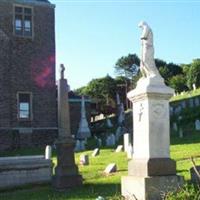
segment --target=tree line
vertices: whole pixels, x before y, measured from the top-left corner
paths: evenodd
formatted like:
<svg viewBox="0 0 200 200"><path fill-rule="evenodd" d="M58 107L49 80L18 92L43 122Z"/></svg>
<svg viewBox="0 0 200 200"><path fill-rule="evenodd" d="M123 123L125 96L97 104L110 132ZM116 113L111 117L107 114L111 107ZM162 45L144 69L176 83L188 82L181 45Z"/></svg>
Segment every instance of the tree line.
<svg viewBox="0 0 200 200"><path fill-rule="evenodd" d="M100 113L109 114L113 113L116 107L116 93L118 93L121 99L124 104L126 109L130 108L130 104L127 100L126 96L127 92L136 87L137 82L141 76L140 69L140 61L139 57L135 54L129 54L118 59L114 66L116 77L114 78L108 75L104 77L91 80L88 85L77 89L74 92L79 95L84 95L88 96L94 100L98 104L98 108ZM171 62L169 63L163 60L159 59L155 59L156 66L164 79L166 84L167 85L175 89L175 92L178 93L184 91L193 90L193 83L197 88L200 87L200 59L195 59L189 64L176 64Z"/></svg>

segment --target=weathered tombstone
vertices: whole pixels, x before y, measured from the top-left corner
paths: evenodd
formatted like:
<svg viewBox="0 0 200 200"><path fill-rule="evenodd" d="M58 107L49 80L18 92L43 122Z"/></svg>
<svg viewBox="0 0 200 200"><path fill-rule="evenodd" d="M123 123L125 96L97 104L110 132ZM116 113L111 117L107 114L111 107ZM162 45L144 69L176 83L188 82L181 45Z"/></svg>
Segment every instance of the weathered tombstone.
<svg viewBox="0 0 200 200"><path fill-rule="evenodd" d="M68 91L69 87L67 83L67 81L64 77L64 73L65 69L64 65L61 65L61 76L58 82L58 98L57 96L58 102L58 130L59 132L57 141L55 142L57 153L57 165L55 169L55 175L53 176L52 183L54 188L59 191L67 189L75 186L82 185L82 176L78 174L78 169L75 163L74 154L74 141L71 135L70 126L69 110L68 95Z"/></svg>
<svg viewBox="0 0 200 200"><path fill-rule="evenodd" d="M92 156L95 157L98 155L99 155L100 151L99 148L97 148L93 151Z"/></svg>
<svg viewBox="0 0 200 200"><path fill-rule="evenodd" d="M200 129L200 120L197 119L195 122L195 130L199 131Z"/></svg>
<svg viewBox="0 0 200 200"><path fill-rule="evenodd" d="M181 102L182 108L186 108L186 102L184 100Z"/></svg>
<svg viewBox="0 0 200 200"><path fill-rule="evenodd" d="M183 132L182 128L179 128L179 138L183 138Z"/></svg>
<svg viewBox="0 0 200 200"><path fill-rule="evenodd" d="M81 151L81 144L80 140L76 140L74 151L77 152Z"/></svg>
<svg viewBox="0 0 200 200"><path fill-rule="evenodd" d="M118 141L120 136L122 135L122 128L123 127L119 126L116 131L115 136L116 134L116 141Z"/></svg>
<svg viewBox="0 0 200 200"><path fill-rule="evenodd" d="M159 73L158 69L156 67L154 58L153 35L152 31L146 22L142 22L138 25L142 28L143 32L141 37L142 51L140 70L142 74L142 78L137 83L136 88L128 93L128 98L132 101L133 105L134 136L133 144L134 150L134 157L128 164L128 176L122 177L121 185L122 195L127 199L132 199L132 198L140 200L154 200L161 199L161 193L164 193L178 189L182 184L183 180L182 177L176 175L176 162L170 158L170 153L169 148L170 144L169 125L169 100L175 91L171 88L166 86L163 79Z"/></svg>
<svg viewBox="0 0 200 200"><path fill-rule="evenodd" d="M191 182L195 184L200 184L200 179L197 174L193 166L192 168L190 168ZM196 169L199 174L200 172L200 166L196 166Z"/></svg>
<svg viewBox="0 0 200 200"><path fill-rule="evenodd" d="M116 144L116 138L114 134L111 134L110 137L110 145L113 146Z"/></svg>
<svg viewBox="0 0 200 200"><path fill-rule="evenodd" d="M105 174L109 174L113 173L117 171L117 165L114 163L112 163L108 165L104 171Z"/></svg>
<svg viewBox="0 0 200 200"><path fill-rule="evenodd" d="M128 149L131 142L130 141L130 134L129 133L125 133L123 136L124 147L124 151L127 152L128 152Z"/></svg>
<svg viewBox="0 0 200 200"><path fill-rule="evenodd" d="M123 145L118 145L115 151L116 153L124 151L123 150Z"/></svg>
<svg viewBox="0 0 200 200"><path fill-rule="evenodd" d="M84 154L83 154L81 155L80 156L80 164L83 165L89 165L89 156Z"/></svg>
<svg viewBox="0 0 200 200"><path fill-rule="evenodd" d="M191 108L194 107L194 103L193 98L190 98L189 101L189 105Z"/></svg>
<svg viewBox="0 0 200 200"><path fill-rule="evenodd" d="M200 104L199 99L197 96L195 99L195 106L197 106L197 108Z"/></svg>
<svg viewBox="0 0 200 200"><path fill-rule="evenodd" d="M102 139L98 138L97 143L98 141L98 147L101 147L102 145Z"/></svg>
<svg viewBox="0 0 200 200"><path fill-rule="evenodd" d="M176 122L173 122L173 130L177 132L178 131L178 127Z"/></svg>
<svg viewBox="0 0 200 200"><path fill-rule="evenodd" d="M51 159L52 153L52 147L49 145L47 145L45 151L45 159Z"/></svg>
<svg viewBox="0 0 200 200"><path fill-rule="evenodd" d="M110 119L108 117L106 120L107 126L108 128L112 128L113 126L113 125Z"/></svg>

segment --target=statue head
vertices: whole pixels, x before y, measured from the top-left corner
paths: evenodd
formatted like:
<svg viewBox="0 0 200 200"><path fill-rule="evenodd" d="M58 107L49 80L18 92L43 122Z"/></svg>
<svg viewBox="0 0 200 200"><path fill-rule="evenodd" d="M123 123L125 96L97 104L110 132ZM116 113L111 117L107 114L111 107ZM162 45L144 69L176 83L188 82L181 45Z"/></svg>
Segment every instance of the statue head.
<svg viewBox="0 0 200 200"><path fill-rule="evenodd" d="M141 21L138 25L138 27L143 28L144 26L148 26L148 25L145 21Z"/></svg>

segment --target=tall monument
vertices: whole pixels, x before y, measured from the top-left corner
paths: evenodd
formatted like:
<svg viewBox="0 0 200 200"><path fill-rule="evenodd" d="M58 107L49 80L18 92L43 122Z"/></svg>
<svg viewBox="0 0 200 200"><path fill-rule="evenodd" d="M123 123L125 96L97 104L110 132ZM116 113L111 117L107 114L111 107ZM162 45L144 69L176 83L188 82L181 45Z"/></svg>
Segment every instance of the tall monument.
<svg viewBox="0 0 200 200"><path fill-rule="evenodd" d="M170 153L169 149L170 145L169 122L169 100L175 91L171 88L166 86L162 77L156 67L154 57L153 32L146 22L142 22L138 25L142 29L141 42L142 48L140 69L143 77L138 82L136 88L128 93L128 98L133 102L134 140L134 151L133 158L128 165L128 176L122 177L121 187L123 196L127 199L134 197L138 200L161 200L161 192L167 192L175 189L182 184L183 178L176 175L176 164L174 160L170 159Z"/></svg>
<svg viewBox="0 0 200 200"><path fill-rule="evenodd" d="M61 65L61 76L59 81L58 82L58 126L59 134L58 138L56 142L57 158L57 166L55 169L55 175L53 178L53 187L57 190L64 190L68 188L82 184L82 177L78 172L78 168L75 164L74 153L74 142L72 136L71 138L70 125L69 111L68 96L68 91L69 85L68 87L67 81L64 77L64 73L65 69L64 65Z"/></svg>
<svg viewBox="0 0 200 200"><path fill-rule="evenodd" d="M84 96L82 96L81 107L81 118L79 123L79 127L78 131L76 135L76 138L80 140L84 140L90 137L91 137L91 132L89 128L87 119L86 114L85 104L85 100Z"/></svg>

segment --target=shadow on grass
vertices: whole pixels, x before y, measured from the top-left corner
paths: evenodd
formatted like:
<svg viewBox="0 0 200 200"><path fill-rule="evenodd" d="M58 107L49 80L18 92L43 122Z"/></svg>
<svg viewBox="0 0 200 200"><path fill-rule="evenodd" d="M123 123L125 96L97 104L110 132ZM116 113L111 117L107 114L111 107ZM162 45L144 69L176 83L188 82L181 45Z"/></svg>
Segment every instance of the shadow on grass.
<svg viewBox="0 0 200 200"><path fill-rule="evenodd" d="M108 199L114 196L120 196L120 184L115 184L109 183L111 184L85 184L82 186L67 190L64 192L58 192L54 191L50 185L46 186L25 187L23 190L22 188L9 191L5 191L0 193L0 199L3 200L73 200L95 200L98 196L102 196Z"/></svg>
<svg viewBox="0 0 200 200"><path fill-rule="evenodd" d="M177 137L173 136L171 138L171 145L185 144L189 144L200 143L200 133L195 133L197 132L186 135L182 138Z"/></svg>

